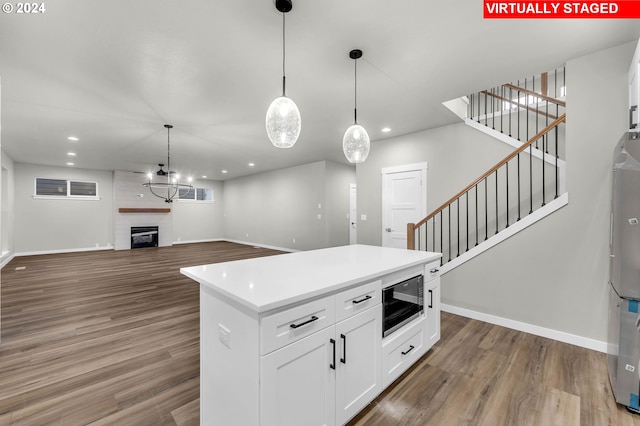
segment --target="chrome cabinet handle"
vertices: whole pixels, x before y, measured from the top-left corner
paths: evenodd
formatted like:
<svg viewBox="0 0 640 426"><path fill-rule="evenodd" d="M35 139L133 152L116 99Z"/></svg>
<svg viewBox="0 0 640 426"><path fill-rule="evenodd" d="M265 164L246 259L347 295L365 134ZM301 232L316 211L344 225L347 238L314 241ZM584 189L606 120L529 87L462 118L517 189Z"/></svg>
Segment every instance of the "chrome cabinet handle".
<svg viewBox="0 0 640 426"><path fill-rule="evenodd" d="M290 327L293 329L297 329L297 328L313 322L319 319L317 316L313 316L308 320L298 324L290 324Z"/></svg>

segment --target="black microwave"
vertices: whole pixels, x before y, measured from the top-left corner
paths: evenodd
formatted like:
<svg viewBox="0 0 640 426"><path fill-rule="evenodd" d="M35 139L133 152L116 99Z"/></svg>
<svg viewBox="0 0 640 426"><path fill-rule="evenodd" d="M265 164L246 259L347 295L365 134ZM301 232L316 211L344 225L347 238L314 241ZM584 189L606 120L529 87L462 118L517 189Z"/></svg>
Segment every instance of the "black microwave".
<svg viewBox="0 0 640 426"><path fill-rule="evenodd" d="M383 288L382 292L383 314L383 337L386 337L403 326L421 315L424 311L424 279L422 274L414 277Z"/></svg>

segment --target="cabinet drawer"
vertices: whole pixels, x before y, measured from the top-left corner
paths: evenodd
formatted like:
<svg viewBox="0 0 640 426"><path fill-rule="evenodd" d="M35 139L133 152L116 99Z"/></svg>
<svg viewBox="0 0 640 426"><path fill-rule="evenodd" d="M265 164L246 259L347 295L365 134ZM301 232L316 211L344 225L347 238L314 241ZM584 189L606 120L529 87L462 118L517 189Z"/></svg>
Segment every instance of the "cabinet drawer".
<svg viewBox="0 0 640 426"><path fill-rule="evenodd" d="M381 303L381 280L377 280L339 293L335 296L336 300L336 321L341 321L363 311L367 310L371 307Z"/></svg>
<svg viewBox="0 0 640 426"><path fill-rule="evenodd" d="M383 343L383 387L388 386L415 362L425 351L425 329L426 321L424 317L420 317L422 318L409 326L398 335L393 335L389 337L390 340Z"/></svg>
<svg viewBox="0 0 640 426"><path fill-rule="evenodd" d="M335 297L331 296L294 307L278 313L263 318L260 322L260 351L261 355L267 354L288 344L298 340L335 323Z"/></svg>
<svg viewBox="0 0 640 426"><path fill-rule="evenodd" d="M434 279L438 278L440 275L440 260L439 260L432 262L425 265L425 269L424 278L425 283Z"/></svg>

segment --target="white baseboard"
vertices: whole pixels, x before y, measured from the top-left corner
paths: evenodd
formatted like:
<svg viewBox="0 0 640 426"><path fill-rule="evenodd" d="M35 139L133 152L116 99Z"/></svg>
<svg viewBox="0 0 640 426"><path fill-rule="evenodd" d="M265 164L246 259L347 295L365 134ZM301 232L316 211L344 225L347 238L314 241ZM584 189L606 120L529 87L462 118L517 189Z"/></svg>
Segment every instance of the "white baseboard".
<svg viewBox="0 0 640 426"><path fill-rule="evenodd" d="M538 326L493 315L475 311L446 304L441 304L442 311L473 319L493 324L539 336L570 344L605 353L607 352L607 343L605 342L592 339Z"/></svg>
<svg viewBox="0 0 640 426"><path fill-rule="evenodd" d="M95 251L110 250L114 250L114 248L111 244L107 246L105 246L82 248L65 249L47 250L15 253L16 257L37 255L50 254L72 253L79 252Z"/></svg>
<svg viewBox="0 0 640 426"><path fill-rule="evenodd" d="M288 252L297 252L301 250L298 250L289 248L267 245L239 240L227 239L223 239L221 240L240 244L247 245L264 248Z"/></svg>
<svg viewBox="0 0 640 426"><path fill-rule="evenodd" d="M173 245L185 244L200 243L214 242L223 241L227 241L223 238L218 238L214 239L209 239L195 240L175 241L172 242Z"/></svg>
<svg viewBox="0 0 640 426"><path fill-rule="evenodd" d="M9 263L15 256L15 254L9 252L5 254L4 253L0 261L0 269L1 269Z"/></svg>

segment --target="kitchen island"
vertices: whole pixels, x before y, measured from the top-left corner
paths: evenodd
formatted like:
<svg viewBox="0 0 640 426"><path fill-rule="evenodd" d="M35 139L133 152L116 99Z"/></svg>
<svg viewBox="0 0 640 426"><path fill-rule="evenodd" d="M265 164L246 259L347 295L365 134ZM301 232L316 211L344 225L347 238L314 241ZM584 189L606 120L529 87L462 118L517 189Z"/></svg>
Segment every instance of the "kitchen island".
<svg viewBox="0 0 640 426"><path fill-rule="evenodd" d="M423 354L439 339L439 268L441 254L361 245L346 246L223 263L182 268L181 273L200 283L200 341L201 425L329 425L346 423ZM382 288L417 275L424 275L425 295L424 312L404 327L382 339L383 321Z"/></svg>

